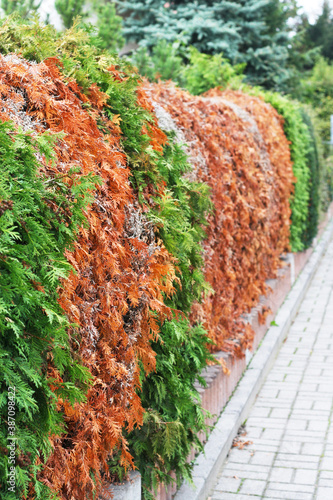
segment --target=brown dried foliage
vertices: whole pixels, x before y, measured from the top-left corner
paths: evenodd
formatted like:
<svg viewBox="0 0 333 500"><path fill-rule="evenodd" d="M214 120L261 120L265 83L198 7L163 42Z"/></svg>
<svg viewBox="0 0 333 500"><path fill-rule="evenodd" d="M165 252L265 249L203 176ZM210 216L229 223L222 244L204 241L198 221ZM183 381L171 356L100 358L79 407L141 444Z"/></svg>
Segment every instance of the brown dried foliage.
<svg viewBox="0 0 333 500"><path fill-rule="evenodd" d="M214 348L228 351L235 355L242 356L245 348L251 345L253 331L249 325L245 325L242 316L250 310L266 292L265 280L275 277L280 264L279 255L289 249L290 206L289 199L293 189L293 177L288 142L284 134L282 119L273 108L258 98L248 96L239 92L212 90L205 96L196 97L169 84L151 84L147 89L153 100L168 111L184 135L189 146L191 159L197 179L210 184L215 212L210 218L205 246L205 277L214 290L202 303L194 306L192 312L192 321L202 321L210 336L216 344Z"/></svg>
<svg viewBox="0 0 333 500"><path fill-rule="evenodd" d="M139 385L139 359L147 372L154 369L155 359L149 341L158 335L158 321L168 316L170 311L163 303L163 294L172 295L175 276L174 260L159 241L156 245L153 229L141 213L129 182L129 172L124 154L120 147L120 130L117 124L106 120L101 111L107 97L95 87L91 88L90 99L83 95L74 81L65 81L58 69L57 59L49 59L39 64L29 63L13 55L4 57L0 56L0 120L13 119L18 125L30 127L38 132L48 129L53 132L65 132L66 136L56 147L57 162L44 164L44 173L51 177L57 174L66 174L72 166L80 166L83 174L93 172L102 178L103 183L94 194L94 201L86 213L90 228L81 230L75 249L67 252L66 257L76 271L62 285L60 292L60 304L71 321L79 325L79 345L68 332L74 355L79 356L93 375L93 384L87 395L87 402L73 407L66 401L59 400L59 409L64 412L67 432L63 437L52 436L54 451L44 467L41 478L64 499L92 498L92 493L96 488L89 473L94 472L98 491L109 476L107 460L115 450L121 450L121 463L126 466L134 466L121 431L125 425L129 429L141 424L143 411L140 400L135 390ZM56 380L59 376L50 363L49 369ZM96 122L102 125L107 134L102 134ZM89 111L82 106L89 104Z"/></svg>

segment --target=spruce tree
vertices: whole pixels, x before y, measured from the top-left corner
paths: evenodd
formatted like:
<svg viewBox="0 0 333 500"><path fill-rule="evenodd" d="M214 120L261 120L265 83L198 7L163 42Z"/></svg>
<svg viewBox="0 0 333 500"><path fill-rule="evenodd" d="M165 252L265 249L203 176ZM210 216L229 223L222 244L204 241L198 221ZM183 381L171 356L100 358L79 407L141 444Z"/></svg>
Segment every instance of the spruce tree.
<svg viewBox="0 0 333 500"><path fill-rule="evenodd" d="M124 34L128 40L133 40L144 46L152 47L161 39L171 42L178 40L187 45L192 45L200 51L209 54L221 53L234 64L247 63L246 73L250 83L262 85L267 88L284 89L290 77L290 73L287 66L288 61L289 29L287 21L295 13L293 0L280 3L275 0L229 0L215 1L209 0L183 1L179 0L167 2L160 0L139 1L135 0L124 0L120 2L120 11L124 16Z"/></svg>

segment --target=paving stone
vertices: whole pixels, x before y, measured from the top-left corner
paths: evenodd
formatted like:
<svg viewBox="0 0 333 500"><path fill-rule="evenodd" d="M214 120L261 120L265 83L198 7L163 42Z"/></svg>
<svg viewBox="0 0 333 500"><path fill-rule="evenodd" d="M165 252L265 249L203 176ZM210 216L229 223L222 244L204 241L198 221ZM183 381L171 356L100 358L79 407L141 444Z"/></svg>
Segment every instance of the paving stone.
<svg viewBox="0 0 333 500"><path fill-rule="evenodd" d="M297 440L293 440L281 441L279 451L283 453L294 454L299 454L301 449L302 445L301 439Z"/></svg>
<svg viewBox="0 0 333 500"><path fill-rule="evenodd" d="M262 427L247 427L247 438L250 439L260 438L260 435L261 437L263 431Z"/></svg>
<svg viewBox="0 0 333 500"><path fill-rule="evenodd" d="M294 407L294 408L298 408L307 410L311 408L313 403L314 402L310 399L305 400L303 399L302 399L295 402Z"/></svg>
<svg viewBox="0 0 333 500"><path fill-rule="evenodd" d="M256 439L254 444L251 444L251 449L255 449L257 451L276 452L278 451L279 447L279 443L274 441L266 440L262 439L258 438L260 439Z"/></svg>
<svg viewBox="0 0 333 500"><path fill-rule="evenodd" d="M268 466L272 465L273 462L275 457L275 453L264 452L256 451L252 457L250 463L253 465L264 465Z"/></svg>
<svg viewBox="0 0 333 500"><path fill-rule="evenodd" d="M264 439L280 441L283 435L284 431L284 429L274 429L269 428L271 429L264 429L261 436Z"/></svg>
<svg viewBox="0 0 333 500"><path fill-rule="evenodd" d="M317 430L326 432L328 422L327 419L323 419L317 420L318 419L313 419L308 422L307 430L313 431L312 430L318 431Z"/></svg>
<svg viewBox="0 0 333 500"><path fill-rule="evenodd" d="M280 449L279 451L276 455L276 461L294 461L298 463L298 464L305 463L315 463L317 470L320 459L320 456L311 455L299 454L282 453Z"/></svg>
<svg viewBox="0 0 333 500"><path fill-rule="evenodd" d="M251 494L259 496L262 495L265 489L266 485L266 481L261 481L249 479L245 479L242 484L240 489L240 493L243 494Z"/></svg>
<svg viewBox="0 0 333 500"><path fill-rule="evenodd" d="M301 466L302 468L310 470L310 471L313 470L317 471L318 467L318 463L314 462L301 462L297 460L276 460L274 463L274 467L287 467L296 469Z"/></svg>
<svg viewBox="0 0 333 500"><path fill-rule="evenodd" d="M227 459L228 462L237 463L249 463L252 456L250 451L245 449L239 450L241 449L232 449L232 453L230 453Z"/></svg>
<svg viewBox="0 0 333 500"><path fill-rule="evenodd" d="M324 443L304 443L302 447L301 453L305 455L310 455L308 454L321 456L323 451Z"/></svg>
<svg viewBox="0 0 333 500"><path fill-rule="evenodd" d="M276 498L290 500L313 500L313 494L311 493L307 493L301 492L301 493L293 491L294 492L288 491L279 491L268 489L267 488L264 499L272 498Z"/></svg>
<svg viewBox="0 0 333 500"><path fill-rule="evenodd" d="M333 479L333 471L320 471L319 474L319 479Z"/></svg>
<svg viewBox="0 0 333 500"><path fill-rule="evenodd" d="M247 420L247 426L252 427L252 426L257 427L262 426L263 430L265 428L283 429L285 427L286 421L285 419L272 418L252 417ZM305 425L304 428L305 430Z"/></svg>
<svg viewBox="0 0 333 500"><path fill-rule="evenodd" d="M324 455L324 457L320 463L319 468L320 470L324 470L333 471L333 458L331 457L325 457Z"/></svg>
<svg viewBox="0 0 333 500"><path fill-rule="evenodd" d="M295 472L294 480L293 482L297 484L304 484L315 485L317 479L317 475L318 473L317 469L312 470L306 469L302 469L298 468ZM302 466L303 468L305 464L303 462Z"/></svg>
<svg viewBox="0 0 333 500"><path fill-rule="evenodd" d="M313 493L296 492L284 491L280 491L269 489L267 489L265 493L265 499L273 498L276 499L297 500L313 500Z"/></svg>
<svg viewBox="0 0 333 500"><path fill-rule="evenodd" d="M271 412L271 408L267 407L262 407L258 406L260 407L254 407L251 412L251 416L254 417L264 417L262 418L268 417Z"/></svg>
<svg viewBox="0 0 333 500"><path fill-rule="evenodd" d="M269 482L267 486L270 489L281 491L286 491L295 493L296 492L308 493L312 494L314 491L314 486L306 485L298 485L290 483L290 484L286 483L274 482Z"/></svg>
<svg viewBox="0 0 333 500"><path fill-rule="evenodd" d="M229 492L235 493L237 492L239 488L242 480L236 477L227 477L223 476L218 482L216 487L215 489L216 491Z"/></svg>
<svg viewBox="0 0 333 500"><path fill-rule="evenodd" d="M279 419L284 418L282 419L287 419L290 413L290 408L274 408L271 412L270 414L270 418L273 419Z"/></svg>
<svg viewBox="0 0 333 500"><path fill-rule="evenodd" d="M237 494L229 493L222 493L214 492L214 496L212 496L211 500L258 500L259 496L241 494L235 493Z"/></svg>
<svg viewBox="0 0 333 500"><path fill-rule="evenodd" d="M318 487L317 492L315 498L317 500L330 500L332 497L332 488L326 487Z"/></svg>
<svg viewBox="0 0 333 500"><path fill-rule="evenodd" d="M293 475L294 473L294 469L292 468L278 467L274 467L271 472L270 479L270 481L281 482L286 483L290 483Z"/></svg>
<svg viewBox="0 0 333 500"><path fill-rule="evenodd" d="M333 479L319 479L318 485L321 486L325 487L329 487L332 488L332 492L333 490Z"/></svg>
<svg viewBox="0 0 333 500"><path fill-rule="evenodd" d="M285 433L285 438L294 438L294 439L298 437L302 439L305 442L314 443L318 443L318 441L323 441L325 436L325 429L321 432L317 431L306 431L300 430L300 431L293 429L287 429Z"/></svg>
<svg viewBox="0 0 333 500"><path fill-rule="evenodd" d="M293 419L289 419L286 425L286 429L301 430L305 430L308 426L309 422L306 420Z"/></svg>

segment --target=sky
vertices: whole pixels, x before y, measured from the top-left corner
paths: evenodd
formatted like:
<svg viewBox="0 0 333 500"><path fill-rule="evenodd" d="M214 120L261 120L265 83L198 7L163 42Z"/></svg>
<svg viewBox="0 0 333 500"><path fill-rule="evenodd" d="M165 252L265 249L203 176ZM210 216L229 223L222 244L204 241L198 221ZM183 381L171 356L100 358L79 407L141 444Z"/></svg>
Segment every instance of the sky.
<svg viewBox="0 0 333 500"><path fill-rule="evenodd" d="M308 15L310 19L310 21L314 21L319 13L321 12L322 8L323 0L298 0L298 5L304 9L304 10ZM332 7L333 10L333 0L329 1L331 7Z"/></svg>

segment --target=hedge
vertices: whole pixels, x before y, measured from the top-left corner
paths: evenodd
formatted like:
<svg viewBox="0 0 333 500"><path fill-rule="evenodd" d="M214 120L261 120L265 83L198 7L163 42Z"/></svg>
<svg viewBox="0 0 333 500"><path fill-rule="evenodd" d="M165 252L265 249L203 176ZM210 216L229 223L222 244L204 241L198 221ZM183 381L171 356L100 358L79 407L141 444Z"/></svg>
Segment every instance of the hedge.
<svg viewBox="0 0 333 500"><path fill-rule="evenodd" d="M206 96L195 97L173 86L162 83L149 85L149 90L152 100L167 113L189 145L188 150L196 178L209 184L215 209L214 214L210 216L205 243L205 276L213 291L200 303L193 304L192 321L202 321L214 343L213 350L222 349L241 356L251 344L253 333L249 327L244 327L243 315L249 311L267 291L265 281L275 276L280 263L279 255L289 249L290 213L289 198L293 190L293 177L288 142L283 133L282 121L274 109L256 98L232 91L222 92L218 89L210 91ZM252 116L246 109L252 109Z"/></svg>

